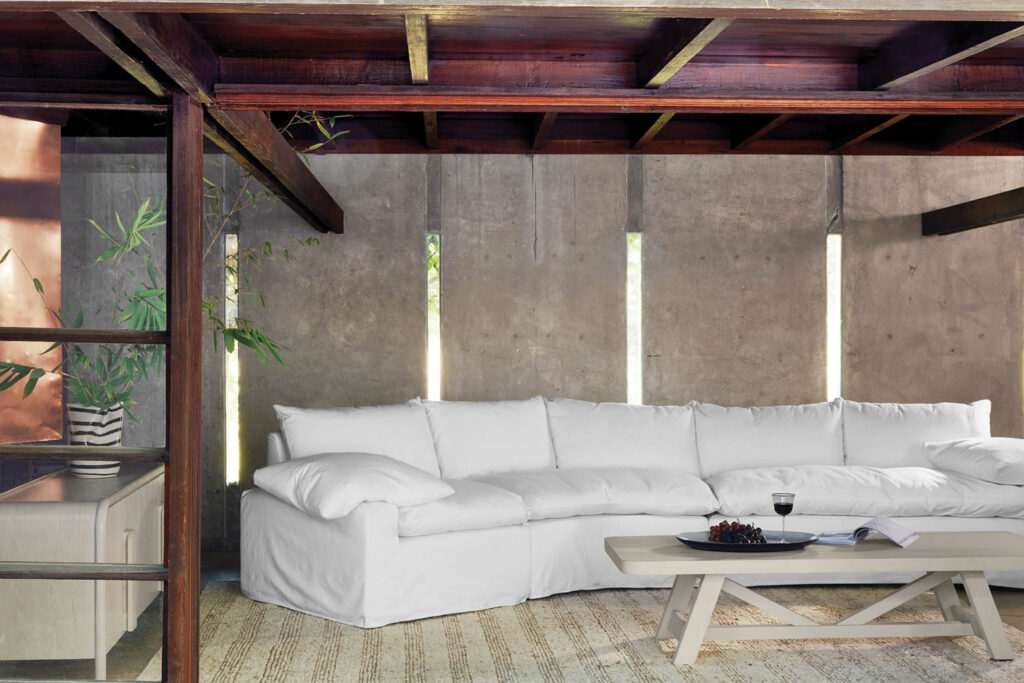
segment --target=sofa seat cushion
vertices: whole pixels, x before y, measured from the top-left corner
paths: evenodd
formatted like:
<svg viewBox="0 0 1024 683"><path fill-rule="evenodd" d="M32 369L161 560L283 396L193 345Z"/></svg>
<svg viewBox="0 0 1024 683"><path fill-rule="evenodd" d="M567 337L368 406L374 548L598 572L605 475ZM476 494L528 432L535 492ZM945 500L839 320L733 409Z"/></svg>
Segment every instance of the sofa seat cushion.
<svg viewBox="0 0 1024 683"><path fill-rule="evenodd" d="M525 501L529 520L607 514L704 515L718 510L718 503L708 486L699 478L676 470L620 468L582 468L566 470L538 470L480 476L473 479L517 493Z"/></svg>
<svg viewBox="0 0 1024 683"><path fill-rule="evenodd" d="M527 520L525 503L521 497L505 489L470 480L446 480L456 493L445 498L424 504L400 508L398 515L398 536L403 537L423 536L447 532L494 528L524 524Z"/></svg>
<svg viewBox="0 0 1024 683"><path fill-rule="evenodd" d="M692 406L649 406L618 403L597 403L568 399L548 399L547 404L548 417L557 466L561 469L618 467L678 470L700 476Z"/></svg>
<svg viewBox="0 0 1024 683"><path fill-rule="evenodd" d="M771 493L783 491L796 493L794 513L801 515L839 515L901 517L920 516L995 517L1024 518L1024 487L994 484L958 474L921 467L882 468L853 466L801 466L797 467L769 467L723 472L710 477L708 482L720 501L720 512L727 517L774 514Z"/></svg>

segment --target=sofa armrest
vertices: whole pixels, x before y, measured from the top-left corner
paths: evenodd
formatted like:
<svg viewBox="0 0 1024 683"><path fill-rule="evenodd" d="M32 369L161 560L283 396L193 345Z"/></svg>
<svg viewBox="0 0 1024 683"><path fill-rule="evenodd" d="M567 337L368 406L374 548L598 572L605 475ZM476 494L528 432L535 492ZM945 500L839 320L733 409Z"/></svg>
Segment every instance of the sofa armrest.
<svg viewBox="0 0 1024 683"><path fill-rule="evenodd" d="M397 509L394 505L378 502L363 503L347 516L333 520L325 520L308 514L255 487L243 493L241 504L241 584L243 593L250 598L287 606L318 616L358 624L366 612L366 600L377 578L390 575L398 553Z"/></svg>

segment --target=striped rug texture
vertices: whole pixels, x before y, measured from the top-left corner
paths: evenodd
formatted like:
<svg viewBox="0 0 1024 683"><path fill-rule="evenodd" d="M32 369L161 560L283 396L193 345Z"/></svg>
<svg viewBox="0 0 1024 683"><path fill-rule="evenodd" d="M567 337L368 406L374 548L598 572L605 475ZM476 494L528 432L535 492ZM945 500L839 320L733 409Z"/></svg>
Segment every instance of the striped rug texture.
<svg viewBox="0 0 1024 683"><path fill-rule="evenodd" d="M1024 681L1024 632L1007 627L1017 661L990 662L982 640L973 637L917 639L716 642L705 644L695 666L676 669L669 659L675 640L652 640L668 590L612 590L572 593L474 613L445 616L366 630L328 621L244 598L236 582L209 583L201 595L201 679L205 681L283 681L322 682L349 681L556 681L560 682L679 681ZM888 589L867 587L799 587L763 589L768 596L810 617L833 620L884 595ZM713 619L717 623L772 623L770 617L724 594ZM930 592L887 615L887 621L941 620ZM139 679L159 680L159 653Z"/></svg>

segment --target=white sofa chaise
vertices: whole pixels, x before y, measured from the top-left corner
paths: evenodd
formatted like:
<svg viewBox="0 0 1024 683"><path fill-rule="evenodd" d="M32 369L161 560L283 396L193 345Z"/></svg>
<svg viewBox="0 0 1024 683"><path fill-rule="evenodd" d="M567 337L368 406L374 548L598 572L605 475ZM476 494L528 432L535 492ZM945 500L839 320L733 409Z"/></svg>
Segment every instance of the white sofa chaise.
<svg viewBox="0 0 1024 683"><path fill-rule="evenodd" d="M625 576L615 568L602 549L605 536L677 533L704 529L721 514L777 529L779 520L771 512L770 492L789 489L797 494L795 514L787 519L787 530L850 529L871 516L888 516L916 530L1007 530L1024 535L1024 487L996 484L931 468L922 448L925 442L989 436L989 404L875 404L844 401L797 406L730 408L701 403L663 407L537 399L476 403L415 401L393 406L312 410L277 407L283 430L268 437L268 462L273 464L322 453L359 452L387 455L447 481L455 493L435 502L400 508L388 502L365 502L340 519L326 520L309 514L260 489L248 489L242 497L241 587L246 596L356 626L373 627L400 621L511 604L557 593L598 588L669 586L671 577ZM908 575L814 575L813 582L908 581ZM990 576L992 584L1024 588L1023 571ZM740 577L748 585L811 580L803 576L770 577Z"/></svg>

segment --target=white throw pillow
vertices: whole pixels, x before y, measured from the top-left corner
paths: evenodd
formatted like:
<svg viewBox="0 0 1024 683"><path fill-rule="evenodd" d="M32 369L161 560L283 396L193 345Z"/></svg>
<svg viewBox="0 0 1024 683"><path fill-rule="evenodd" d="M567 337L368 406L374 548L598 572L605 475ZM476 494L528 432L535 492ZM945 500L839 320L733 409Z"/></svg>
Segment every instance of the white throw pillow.
<svg viewBox="0 0 1024 683"><path fill-rule="evenodd" d="M300 458L323 453L362 452L386 455L435 475L440 474L425 410L419 401L403 404L379 406L323 409L308 409L274 405L290 458Z"/></svg>
<svg viewBox="0 0 1024 683"><path fill-rule="evenodd" d="M990 421L991 402L986 399L969 404L949 403L923 404L880 403L866 403L843 400L842 405L846 461L848 465L887 467L930 466L923 447L923 443L990 436Z"/></svg>
<svg viewBox="0 0 1024 683"><path fill-rule="evenodd" d="M553 468L554 462L544 402L540 396L531 399L487 402L424 401L441 472L445 478L465 478L476 475L508 471Z"/></svg>
<svg viewBox="0 0 1024 683"><path fill-rule="evenodd" d="M326 519L337 519L348 514L363 502L382 501L401 507L432 502L453 494L454 489L439 478L388 456L363 453L323 453L261 468L254 473L254 482L258 487L308 513Z"/></svg>
<svg viewBox="0 0 1024 683"><path fill-rule="evenodd" d="M1024 439L994 437L996 438L985 438L962 439L942 442L925 442L924 449L928 459L935 468L947 471L956 472L989 482L1019 486L1024 485Z"/></svg>
<svg viewBox="0 0 1024 683"><path fill-rule="evenodd" d="M562 469L605 467L668 469L701 475L697 455L692 406L648 406L617 403L597 403L567 399L549 399L546 404L557 468Z"/></svg>
<svg viewBox="0 0 1024 683"><path fill-rule="evenodd" d="M762 466L817 465L843 465L841 411L838 401L804 405L760 407L725 407L701 402L695 405L697 444L702 473L705 477L724 471Z"/></svg>

